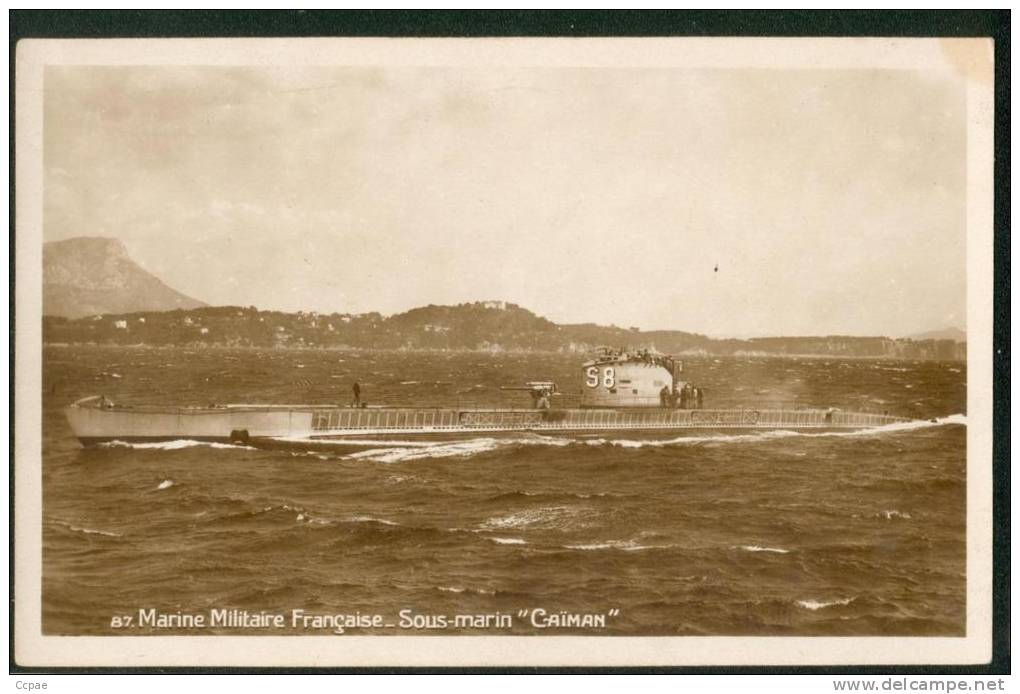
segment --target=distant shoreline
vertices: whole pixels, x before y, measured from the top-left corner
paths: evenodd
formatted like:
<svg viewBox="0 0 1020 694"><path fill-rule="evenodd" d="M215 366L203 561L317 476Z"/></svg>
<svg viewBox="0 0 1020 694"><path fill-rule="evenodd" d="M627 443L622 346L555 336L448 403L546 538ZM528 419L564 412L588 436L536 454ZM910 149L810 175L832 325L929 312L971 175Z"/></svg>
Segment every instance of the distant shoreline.
<svg viewBox="0 0 1020 694"><path fill-rule="evenodd" d="M810 358L836 356L958 361L966 358L967 344L954 341L843 335L781 336L744 339L713 339L701 334L682 331L643 331L636 328L590 324L557 324L514 304L500 301L441 306L429 305L387 318L378 313L356 314L281 313L233 306L159 312L93 316L74 320L44 315L42 339L45 343L174 346L189 348L219 348L315 349L538 354L547 353L590 354L602 344L620 348L643 348L677 356L726 356L749 357L772 355Z"/></svg>
<svg viewBox="0 0 1020 694"><path fill-rule="evenodd" d="M65 349L85 347L107 349L184 350L266 352L310 352L416 354L465 354L498 356L502 355L523 356L531 355L542 356L575 356L582 358L591 353L583 351L508 349L497 350L485 349L385 348L371 348L351 346L269 346L231 345L208 343L194 343L175 345L155 345L143 343L129 344L77 342L43 342L43 349ZM777 358L789 359L873 361L966 363L967 359L944 359L880 355L852 355L809 353L757 353L727 354L707 352L681 353L674 356L691 359L725 359L744 360Z"/></svg>

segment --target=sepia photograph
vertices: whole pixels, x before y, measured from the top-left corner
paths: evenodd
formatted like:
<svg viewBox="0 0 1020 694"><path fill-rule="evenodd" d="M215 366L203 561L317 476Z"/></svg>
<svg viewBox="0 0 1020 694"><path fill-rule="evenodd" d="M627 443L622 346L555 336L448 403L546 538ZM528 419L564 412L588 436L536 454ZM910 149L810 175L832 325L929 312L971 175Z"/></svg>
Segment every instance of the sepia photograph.
<svg viewBox="0 0 1020 694"><path fill-rule="evenodd" d="M48 665L650 665L983 662L991 656L992 41L985 39L384 39L27 41L18 45L17 338L17 545L19 662Z"/></svg>

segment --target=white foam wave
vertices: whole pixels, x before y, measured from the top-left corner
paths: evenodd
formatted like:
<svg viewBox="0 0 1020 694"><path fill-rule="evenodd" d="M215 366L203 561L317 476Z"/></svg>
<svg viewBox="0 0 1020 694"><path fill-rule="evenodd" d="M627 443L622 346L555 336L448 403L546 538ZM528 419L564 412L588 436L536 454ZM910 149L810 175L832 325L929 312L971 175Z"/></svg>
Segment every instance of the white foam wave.
<svg viewBox="0 0 1020 694"><path fill-rule="evenodd" d="M632 540L607 540L609 541L585 544L564 545L564 548L569 549L587 551L610 549L625 551L640 551L650 549L661 549L669 547L669 545L641 545Z"/></svg>
<svg viewBox="0 0 1020 694"><path fill-rule="evenodd" d="M802 607L813 611L833 606L844 606L849 604L855 600L855 598L851 597L849 598L832 600L830 601L803 600L797 602L798 605Z"/></svg>
<svg viewBox="0 0 1020 694"><path fill-rule="evenodd" d="M931 420L915 420L850 431L801 432L782 429L764 430L759 433L727 435L726 434L681 436L671 439L655 440L593 439L584 441L587 445L598 446L611 445L626 448L634 448L672 446L687 444L756 442L799 437L804 438L865 437L951 425L967 425L967 418L962 413Z"/></svg>
<svg viewBox="0 0 1020 694"><path fill-rule="evenodd" d="M347 446L412 447L428 448L443 445L442 441L385 440L371 439L352 439L348 438L328 439L310 439L306 437L273 437L273 440L286 443L297 443L306 444L313 443L317 446L342 447Z"/></svg>
<svg viewBox="0 0 1020 694"><path fill-rule="evenodd" d="M223 449L237 449L256 450L252 447L216 442L211 442L188 439L177 439L173 440L154 442L127 442L119 440L114 440L107 443L100 444L100 446L111 448L149 449L166 450L176 450L194 447L205 447Z"/></svg>
<svg viewBox="0 0 1020 694"><path fill-rule="evenodd" d="M353 516L347 519L348 522L363 523L377 523L389 526L398 526L400 523L383 519L363 515L361 516Z"/></svg>
<svg viewBox="0 0 1020 694"><path fill-rule="evenodd" d="M841 432L806 433L798 435L810 437L849 437L872 436L905 431L909 431L951 425L967 425L967 417L962 414L955 414L944 417L927 420L915 420L904 422L898 422L872 428L853 431Z"/></svg>
<svg viewBox="0 0 1020 694"><path fill-rule="evenodd" d="M876 515L879 517L883 517L888 520L895 519L905 519L907 520L911 519L911 515L906 512L902 512L894 509L892 510L886 510Z"/></svg>
<svg viewBox="0 0 1020 694"><path fill-rule="evenodd" d="M291 457L300 458L315 458L321 460L329 460L330 456L310 450L304 451L290 451Z"/></svg>
<svg viewBox="0 0 1020 694"><path fill-rule="evenodd" d="M761 441L798 436L797 432L785 430L767 430L760 433L727 435L728 434L694 435L685 435L670 439L633 440L629 439L597 439L586 441L587 445L602 446L609 445L626 448L658 447L705 443L730 443L752 441Z"/></svg>
<svg viewBox="0 0 1020 694"><path fill-rule="evenodd" d="M492 537L487 539L489 539L493 542L498 544L509 545L523 545L528 543L525 540L517 538L512 538Z"/></svg>
<svg viewBox="0 0 1020 694"><path fill-rule="evenodd" d="M455 586L438 586L437 589L442 592L446 592L458 594L466 592L470 592L482 595L494 595L495 591L484 589L478 589Z"/></svg>
<svg viewBox="0 0 1020 694"><path fill-rule="evenodd" d="M501 529L543 526L557 526L581 513L585 509L564 506L530 509L506 515L489 518L480 525L481 529Z"/></svg>
<svg viewBox="0 0 1020 694"><path fill-rule="evenodd" d="M157 487L158 490L162 490L167 489L175 485L172 480L166 479L161 482Z"/></svg>
<svg viewBox="0 0 1020 694"><path fill-rule="evenodd" d="M79 532L88 535L98 535L112 537L123 537L120 533L72 525L67 525L68 529L75 532Z"/></svg>
<svg viewBox="0 0 1020 694"><path fill-rule="evenodd" d="M330 520L313 516L305 510L299 507L294 507L284 504L278 507L266 507L263 512L277 508L292 512L296 512L295 522L310 525L315 525L324 526L333 524Z"/></svg>
<svg viewBox="0 0 1020 694"><path fill-rule="evenodd" d="M347 455L344 459L353 460L364 460L383 463L394 463L433 458L460 457L467 457L494 450L499 447L499 443L494 439L472 439L467 441L442 443L427 447L388 447L371 449Z"/></svg>
<svg viewBox="0 0 1020 694"><path fill-rule="evenodd" d="M357 460L368 460L373 462L392 463L434 458L465 458L503 448L534 445L559 447L569 445L573 441L568 439L538 436L507 438L477 438L458 441L430 442L425 446L420 441L406 447L403 443L396 446L369 449L347 455L344 459Z"/></svg>
<svg viewBox="0 0 1020 694"><path fill-rule="evenodd" d="M754 545L746 545L739 548L751 552L764 552L771 553L786 554L790 552L790 550L782 548L778 548Z"/></svg>
<svg viewBox="0 0 1020 694"><path fill-rule="evenodd" d="M272 505L266 506L261 509L252 512L253 515L257 515L279 510L292 512L297 514L300 516L306 513L305 509L287 504L283 504L279 505Z"/></svg>

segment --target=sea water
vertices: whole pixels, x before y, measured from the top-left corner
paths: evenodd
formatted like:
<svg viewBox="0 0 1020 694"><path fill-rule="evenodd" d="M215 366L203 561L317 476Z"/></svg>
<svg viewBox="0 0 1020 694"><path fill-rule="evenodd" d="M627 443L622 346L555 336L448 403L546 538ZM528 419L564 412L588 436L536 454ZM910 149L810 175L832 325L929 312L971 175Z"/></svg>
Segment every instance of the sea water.
<svg viewBox="0 0 1020 694"><path fill-rule="evenodd" d="M182 441L80 448L60 410L77 398L100 393L122 403L196 404L253 402L348 404L355 379L369 404L411 405L476 404L527 406L527 394L501 392L498 386L555 380L568 398L581 388L580 356L551 354L426 353L71 346L43 350L43 630L45 634L251 633L698 635L963 635L965 623L966 368L963 363L800 358L697 358L685 360L684 378L706 389L706 407L835 406L925 419L866 432L725 434L701 433L647 441L636 435L471 437L441 442L381 441L369 447L342 445L282 450Z"/></svg>

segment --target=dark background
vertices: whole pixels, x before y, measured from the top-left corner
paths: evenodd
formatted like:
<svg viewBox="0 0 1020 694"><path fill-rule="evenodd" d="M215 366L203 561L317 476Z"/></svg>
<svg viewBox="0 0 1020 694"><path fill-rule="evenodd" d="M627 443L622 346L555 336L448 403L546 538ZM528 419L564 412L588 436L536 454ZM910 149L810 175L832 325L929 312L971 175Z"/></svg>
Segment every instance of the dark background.
<svg viewBox="0 0 1020 694"><path fill-rule="evenodd" d="M15 57L17 41L27 38L395 36L424 37L548 36L567 37L627 36L831 36L992 37L995 42L995 134L994 394L994 547L993 660L980 666L789 668L613 668L613 672L786 673L881 674L1001 674L1010 672L1009 625L1010 495L1009 444L1010 376L1009 109L1010 10L790 11L396 11L274 11L10 10L9 59L10 130L9 150L10 200L15 199L14 159ZM246 668L23 668L14 661L13 601L10 610L9 672L254 672ZM10 320L9 325L10 367L14 367L15 286L15 209L11 204L9 214ZM14 387L10 388L10 458L14 459ZM475 668L458 672L537 672L538 668ZM13 469L11 465L10 549L11 564L14 556ZM348 672L408 672L405 668L344 669ZM556 668L557 672L587 672L591 668ZM273 672L309 672L305 669L277 669ZM449 671L418 668L416 672ZM12 572L9 577L12 596L14 588Z"/></svg>

